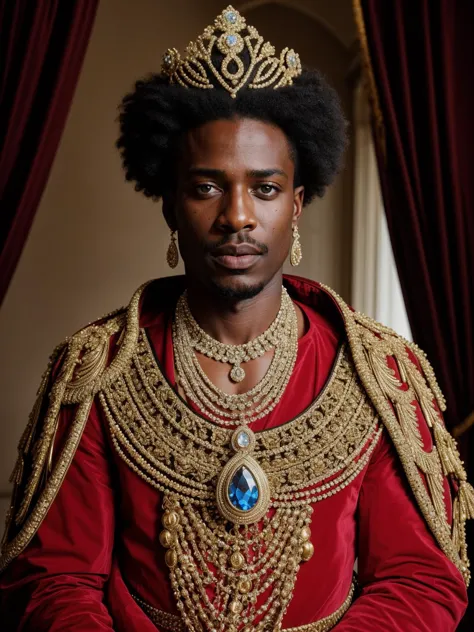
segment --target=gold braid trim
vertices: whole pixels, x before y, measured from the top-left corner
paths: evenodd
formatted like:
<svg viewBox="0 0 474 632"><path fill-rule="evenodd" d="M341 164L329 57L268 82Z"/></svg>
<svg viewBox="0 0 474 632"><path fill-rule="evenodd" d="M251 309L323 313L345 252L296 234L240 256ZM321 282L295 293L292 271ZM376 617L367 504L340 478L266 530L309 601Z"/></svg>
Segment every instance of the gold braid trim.
<svg viewBox="0 0 474 632"><path fill-rule="evenodd" d="M468 586L470 579L469 562L466 549L465 520L474 517L474 491L469 483L454 440L445 428L434 403L435 397L441 409L445 410L445 402L425 354L415 345L406 341L392 330L361 314L353 312L338 294L326 286L322 286L335 300L343 316L354 363L360 379L393 441L408 480L422 514L442 550L461 572ZM447 521L444 494L444 478L450 474L457 483L458 489L453 508L453 527ZM433 448L431 452L425 452L418 424L414 401L419 405L428 426L432 430ZM399 369L401 382L387 364L387 357L393 357ZM411 349L418 359L425 375L420 372L408 355L407 348ZM424 485L420 471L426 476L428 491Z"/></svg>
<svg viewBox="0 0 474 632"><path fill-rule="evenodd" d="M353 12L358 34L365 77L365 84L374 117L375 128L378 144L381 150L384 160L386 160L386 135L383 116L373 68L365 25L361 0L353 0Z"/></svg>
<svg viewBox="0 0 474 632"><path fill-rule="evenodd" d="M4 544L0 558L0 572L4 570L8 564L22 552L32 539L39 528L55 498L68 470L80 441L89 413L93 399L89 397L89 401L85 401L79 405L66 442L50 477L32 510L18 534L10 541Z"/></svg>
<svg viewBox="0 0 474 632"><path fill-rule="evenodd" d="M35 403L26 428L19 442L18 457L11 479L14 485L10 507L7 514L0 559L1 572L29 543L39 528L57 494L76 451L96 393L107 380L115 379L125 365L124 358L132 353L136 341L138 329L137 308L139 298L138 291L130 305L133 315L126 324L124 310L118 310L80 331L57 347L51 356L46 370L42 378ZM76 414L66 437L63 448L53 468L53 452L59 417L62 407L69 404L76 405ZM121 330L123 334L122 344L111 363L107 368L110 336ZM53 369L59 362L59 371L51 385L51 378Z"/></svg>

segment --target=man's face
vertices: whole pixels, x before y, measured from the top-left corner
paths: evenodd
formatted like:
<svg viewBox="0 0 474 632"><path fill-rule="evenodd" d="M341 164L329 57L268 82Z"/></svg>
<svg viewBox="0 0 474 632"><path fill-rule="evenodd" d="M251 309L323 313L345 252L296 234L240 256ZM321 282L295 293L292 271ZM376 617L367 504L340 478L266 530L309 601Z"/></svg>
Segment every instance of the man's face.
<svg viewBox="0 0 474 632"><path fill-rule="evenodd" d="M301 213L303 197L303 187L294 188L294 163L287 138L280 129L267 123L250 119L213 121L189 132L184 140L177 166L176 185L173 196L164 199L164 213L171 228L178 230L179 246L189 281L217 291L230 299L238 300L256 295L280 273L291 244L292 227Z"/></svg>

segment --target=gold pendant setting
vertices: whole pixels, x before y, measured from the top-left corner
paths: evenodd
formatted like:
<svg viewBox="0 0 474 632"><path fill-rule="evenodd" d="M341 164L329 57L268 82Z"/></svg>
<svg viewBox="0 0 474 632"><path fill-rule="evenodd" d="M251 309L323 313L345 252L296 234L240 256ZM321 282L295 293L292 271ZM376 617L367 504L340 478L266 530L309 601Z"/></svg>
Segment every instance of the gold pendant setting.
<svg viewBox="0 0 474 632"><path fill-rule="evenodd" d="M239 426L232 435L231 444L236 453L225 466L219 475L216 488L216 502L219 513L227 520L238 525L245 525L257 522L267 513L270 502L270 489L267 476L256 460L251 456L255 446L255 436L248 426Z"/></svg>
<svg viewBox="0 0 474 632"><path fill-rule="evenodd" d="M235 364L231 370L229 374L230 379L235 383L239 383L244 379L246 375L245 371L239 364Z"/></svg>

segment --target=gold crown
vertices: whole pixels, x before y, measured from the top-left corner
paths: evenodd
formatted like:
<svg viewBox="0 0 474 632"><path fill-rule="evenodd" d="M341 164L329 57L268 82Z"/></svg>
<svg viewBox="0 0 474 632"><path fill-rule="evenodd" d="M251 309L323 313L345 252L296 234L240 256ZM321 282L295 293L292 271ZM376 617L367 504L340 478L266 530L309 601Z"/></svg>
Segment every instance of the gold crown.
<svg viewBox="0 0 474 632"><path fill-rule="evenodd" d="M300 75L302 70L299 55L292 49L284 48L279 57L275 57L275 48L259 34L255 28L246 24L246 19L230 5L214 20L214 25L206 27L201 35L187 46L183 59L175 48L168 49L163 56L162 65L162 73L170 77L170 83L176 83L186 87L205 89L215 88L212 77L234 98L239 90L245 86L252 89L267 88L275 89L293 84L293 78ZM213 62L212 55L217 50L224 56L217 67ZM247 55L242 59L243 52L247 50Z"/></svg>

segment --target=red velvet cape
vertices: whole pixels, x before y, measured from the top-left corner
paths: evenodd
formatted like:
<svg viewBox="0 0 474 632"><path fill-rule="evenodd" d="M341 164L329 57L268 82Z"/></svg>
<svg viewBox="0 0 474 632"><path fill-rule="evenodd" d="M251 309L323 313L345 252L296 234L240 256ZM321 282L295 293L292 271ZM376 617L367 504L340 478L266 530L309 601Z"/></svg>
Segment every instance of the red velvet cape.
<svg viewBox="0 0 474 632"><path fill-rule="evenodd" d="M100 406L94 401L76 452L55 499L31 541L0 575L2 630L30 632L62 631L89 632L111 630L118 632L156 632L156 628L131 597L130 589L155 608L176 613L162 547L158 540L162 514L160 493L145 482L115 453ZM351 484L331 498L315 504L311 527L315 555L300 568L293 599L283 621L283 629L314 622L335 612L348 596L355 559L358 558L359 595L335 629L339 632L409 631L444 632L455 630L466 606L466 587L460 572L439 547L419 509L389 435L385 430L367 465ZM294 299L304 308L308 331L300 341L296 368L278 408L254 426L255 431L284 423L307 407L328 381L338 348L346 339L345 325L335 302L319 285L298 278L286 279ZM174 384L173 354L170 327L173 306L182 287L180 281L162 280L148 287L140 305L140 326L145 329L159 363L170 383ZM62 406L55 441L55 456L68 431L73 413L72 406ZM114 356L118 334L110 338L110 359Z"/></svg>

